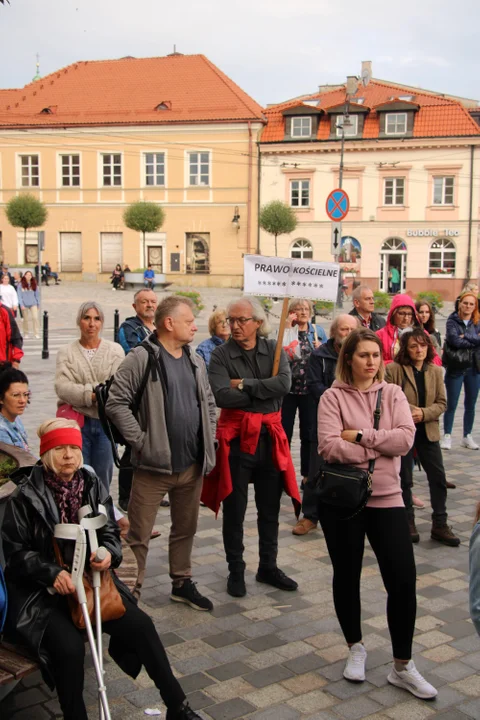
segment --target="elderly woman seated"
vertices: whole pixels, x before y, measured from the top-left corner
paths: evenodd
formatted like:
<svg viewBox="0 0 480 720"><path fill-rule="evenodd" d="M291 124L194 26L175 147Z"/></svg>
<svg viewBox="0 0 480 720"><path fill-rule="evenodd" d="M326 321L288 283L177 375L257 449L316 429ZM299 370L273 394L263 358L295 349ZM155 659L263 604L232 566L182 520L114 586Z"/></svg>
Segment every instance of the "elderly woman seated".
<svg viewBox="0 0 480 720"><path fill-rule="evenodd" d="M108 523L98 531L98 541L107 551L105 560L95 563L95 554L90 554L89 566L95 571L110 572L126 611L120 619L105 621L102 625L104 632L110 635L109 653L116 663L132 677L136 677L143 665L158 689L167 709L166 720L194 720L200 717L185 703L185 695L173 674L162 644L151 618L138 608L136 601L114 572L122 560L119 530L114 520L112 502L104 486L90 468L83 467L82 436L79 427L74 420L58 419L44 422L38 430L41 460L20 482L7 504L2 530L6 567L5 573L8 593L7 636L26 647L38 659L45 682L52 688L56 687L64 718L68 720L89 720L83 698L85 642L83 633L74 626L67 599L75 590L70 573L56 563L53 540L55 525L59 523L78 523L78 510L88 504L96 516L100 503L108 510ZM69 543L63 543L65 560ZM55 594L47 592L53 586Z"/></svg>

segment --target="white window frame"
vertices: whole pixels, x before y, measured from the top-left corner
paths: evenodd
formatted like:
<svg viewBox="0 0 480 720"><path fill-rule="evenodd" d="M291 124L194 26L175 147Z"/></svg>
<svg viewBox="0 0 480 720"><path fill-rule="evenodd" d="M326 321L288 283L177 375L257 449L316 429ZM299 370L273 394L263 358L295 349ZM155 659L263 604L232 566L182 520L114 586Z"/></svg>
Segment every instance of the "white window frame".
<svg viewBox="0 0 480 720"><path fill-rule="evenodd" d="M395 135L405 135L407 132L408 117L406 112L398 112L394 113L386 113L385 118L385 134L394 136ZM405 129L401 130L398 130L399 118L403 118L404 120L403 124ZM394 122L395 129L389 131L389 120L395 118Z"/></svg>
<svg viewBox="0 0 480 720"><path fill-rule="evenodd" d="M455 244L451 238L443 237L436 237L430 245L428 256L428 271L430 276L436 276L441 277L443 273L437 273L433 272L436 270L449 271L447 272L455 276L456 266L456 255L457 249ZM445 260L451 262L451 257L445 258L446 254L450 254L454 253L453 261L454 263L453 268L449 267L445 267ZM440 258L431 259L432 252L440 255ZM440 261L440 267L432 267L432 262L437 262ZM436 245L440 245L437 247L433 247Z"/></svg>
<svg viewBox="0 0 480 720"><path fill-rule="evenodd" d="M300 258L295 259L313 259L313 245L308 239L304 238L297 238L292 244L290 248L290 257L294 258L293 252L300 253ZM305 255L306 252L309 255Z"/></svg>
<svg viewBox="0 0 480 720"><path fill-rule="evenodd" d="M59 157L60 173L60 184L61 188L70 188L81 189L81 157L80 153L61 153ZM68 171L68 184L64 184L64 167L67 167ZM63 162L64 158L69 158L68 166L64 166ZM78 175L73 175L73 167L78 167ZM73 160L74 157L78 158L78 164L74 165ZM73 184L73 179L78 177L78 184Z"/></svg>
<svg viewBox="0 0 480 720"><path fill-rule="evenodd" d="M385 206L403 206L405 203L405 177L385 177L384 180L384 196L383 200ZM387 184L392 182L391 191L392 189L391 202L388 202L387 197ZM401 203L397 197L399 192L401 192Z"/></svg>
<svg viewBox="0 0 480 720"><path fill-rule="evenodd" d="M358 115L349 115L349 121L352 123L344 129L343 124L345 117L344 115L338 115L335 122L336 130L336 136L341 139L343 131L345 137L353 137L357 136L358 132Z"/></svg>
<svg viewBox="0 0 480 720"><path fill-rule="evenodd" d="M166 187L166 153L163 151L145 151L143 154L143 185L145 188L160 187ZM157 182L158 174L159 176L158 169L159 165L163 165L163 182ZM147 175L147 166L153 164L153 175ZM153 158L152 163L147 163L147 157L151 155ZM148 183L148 177L152 177L154 181L153 183ZM158 159L159 155L163 157L163 161L159 163Z"/></svg>
<svg viewBox="0 0 480 720"><path fill-rule="evenodd" d="M32 188L40 188L40 155L37 153L27 154L22 152L19 156L19 186L23 188L27 187ZM31 183L34 176L32 172L33 166L32 159L36 157L37 179L37 184ZM23 171L24 164L23 163L23 158L28 158L27 166L27 183L23 182L24 178Z"/></svg>
<svg viewBox="0 0 480 720"><path fill-rule="evenodd" d="M449 205L453 205L455 197L455 175L446 175L444 176L433 176L432 189L432 204L436 206ZM440 202L436 198L436 190L438 187L438 181L440 181L440 187L439 187L441 195ZM447 200L447 189L449 194L451 193L451 200ZM451 187L447 188L447 184L447 181L451 181Z"/></svg>
<svg viewBox="0 0 480 720"><path fill-rule="evenodd" d="M291 179L290 182L290 203L291 207L298 209L310 207L310 179ZM303 196L305 190L307 194L307 203L303 205ZM294 188L297 192L297 203L294 202Z"/></svg>
<svg viewBox="0 0 480 720"><path fill-rule="evenodd" d="M189 187L211 187L211 151L190 151L187 153L188 157L188 183ZM208 166L208 171L207 182L202 182L201 178L206 175L202 168L202 167ZM197 166L196 171L192 172L192 167ZM207 161L205 161L205 157L201 156L207 156ZM191 182L193 178L195 182Z"/></svg>
<svg viewBox="0 0 480 720"><path fill-rule="evenodd" d="M123 182L123 171L122 152L111 152L109 153L101 153L100 163L101 167L100 168L103 188L114 188L118 189L122 188ZM105 159L110 157L110 175L106 174L106 168ZM114 169L119 166L120 168L120 174L115 174ZM120 181L118 184L113 182L116 177L119 177ZM120 162L115 162L114 158L118 156ZM108 176L112 182L106 183Z"/></svg>
<svg viewBox="0 0 480 720"><path fill-rule="evenodd" d="M291 137L311 137L312 131L312 118L309 116L291 116ZM295 121L300 121L299 127L297 129L295 126Z"/></svg>

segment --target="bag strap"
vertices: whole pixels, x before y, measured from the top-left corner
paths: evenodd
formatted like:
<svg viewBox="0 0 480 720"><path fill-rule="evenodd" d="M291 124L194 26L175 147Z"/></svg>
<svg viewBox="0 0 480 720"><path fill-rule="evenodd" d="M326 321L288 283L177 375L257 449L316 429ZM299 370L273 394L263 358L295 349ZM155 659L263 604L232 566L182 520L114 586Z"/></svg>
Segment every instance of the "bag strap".
<svg viewBox="0 0 480 720"><path fill-rule="evenodd" d="M381 406L382 392L382 388L377 392L377 397L376 406L374 412L374 423L373 428L378 431L381 414ZM376 460L374 458L369 461L368 471L369 475L373 475Z"/></svg>

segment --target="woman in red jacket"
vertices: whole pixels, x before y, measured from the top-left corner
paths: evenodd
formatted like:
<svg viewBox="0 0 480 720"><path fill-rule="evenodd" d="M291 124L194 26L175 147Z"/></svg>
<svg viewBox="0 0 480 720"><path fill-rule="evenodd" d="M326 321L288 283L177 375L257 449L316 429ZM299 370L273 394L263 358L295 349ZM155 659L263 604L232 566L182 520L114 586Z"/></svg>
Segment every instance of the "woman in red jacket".
<svg viewBox="0 0 480 720"><path fill-rule="evenodd" d="M386 325L376 333L381 340L383 351L383 362L386 365L392 362L400 347L400 338L403 333L413 327L422 327L421 323L417 313L414 301L406 294L399 294L394 297L387 317ZM441 360L436 353L433 360L433 364L441 366Z"/></svg>

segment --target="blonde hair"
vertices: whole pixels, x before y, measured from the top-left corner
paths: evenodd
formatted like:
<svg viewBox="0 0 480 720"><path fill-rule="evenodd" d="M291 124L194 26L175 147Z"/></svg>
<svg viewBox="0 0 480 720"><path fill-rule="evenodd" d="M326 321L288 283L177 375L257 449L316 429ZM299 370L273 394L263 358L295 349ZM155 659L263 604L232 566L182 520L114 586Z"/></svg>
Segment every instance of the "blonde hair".
<svg viewBox="0 0 480 720"><path fill-rule="evenodd" d="M378 371L374 379L379 382L383 381L385 370L383 359L383 350L381 342L377 335L372 330L363 327L352 331L345 339L341 347L336 367L336 380L345 383L349 385L353 385L353 375L351 365L352 358L360 342L373 342L378 346L380 353L380 363Z"/></svg>
<svg viewBox="0 0 480 720"><path fill-rule="evenodd" d="M458 307L460 307L460 304L464 298L468 296L473 297L475 304L475 308L472 314L472 320L475 325L479 324L480 318L480 314L479 310L478 305L479 304L477 295L471 290L464 290L460 295L458 299Z"/></svg>
<svg viewBox="0 0 480 720"><path fill-rule="evenodd" d="M214 336L216 333L216 325L221 319L226 320L226 311L222 309L217 309L210 315L208 323L208 329L211 336Z"/></svg>
<svg viewBox="0 0 480 720"><path fill-rule="evenodd" d="M300 305L306 304L308 307L310 317L313 315L313 307L312 302L308 299L297 298L293 298L290 302L288 308L288 313L295 312L296 308Z"/></svg>
<svg viewBox="0 0 480 720"><path fill-rule="evenodd" d="M42 423L37 430L37 436L40 438L48 432L55 430L70 428L81 430L78 424L75 420L63 418L54 418L56 419L47 420ZM51 470L57 475L58 470L55 460L55 449L53 448L44 453L40 458L44 467ZM80 462L76 470L77 470L84 465L83 455L80 450Z"/></svg>

